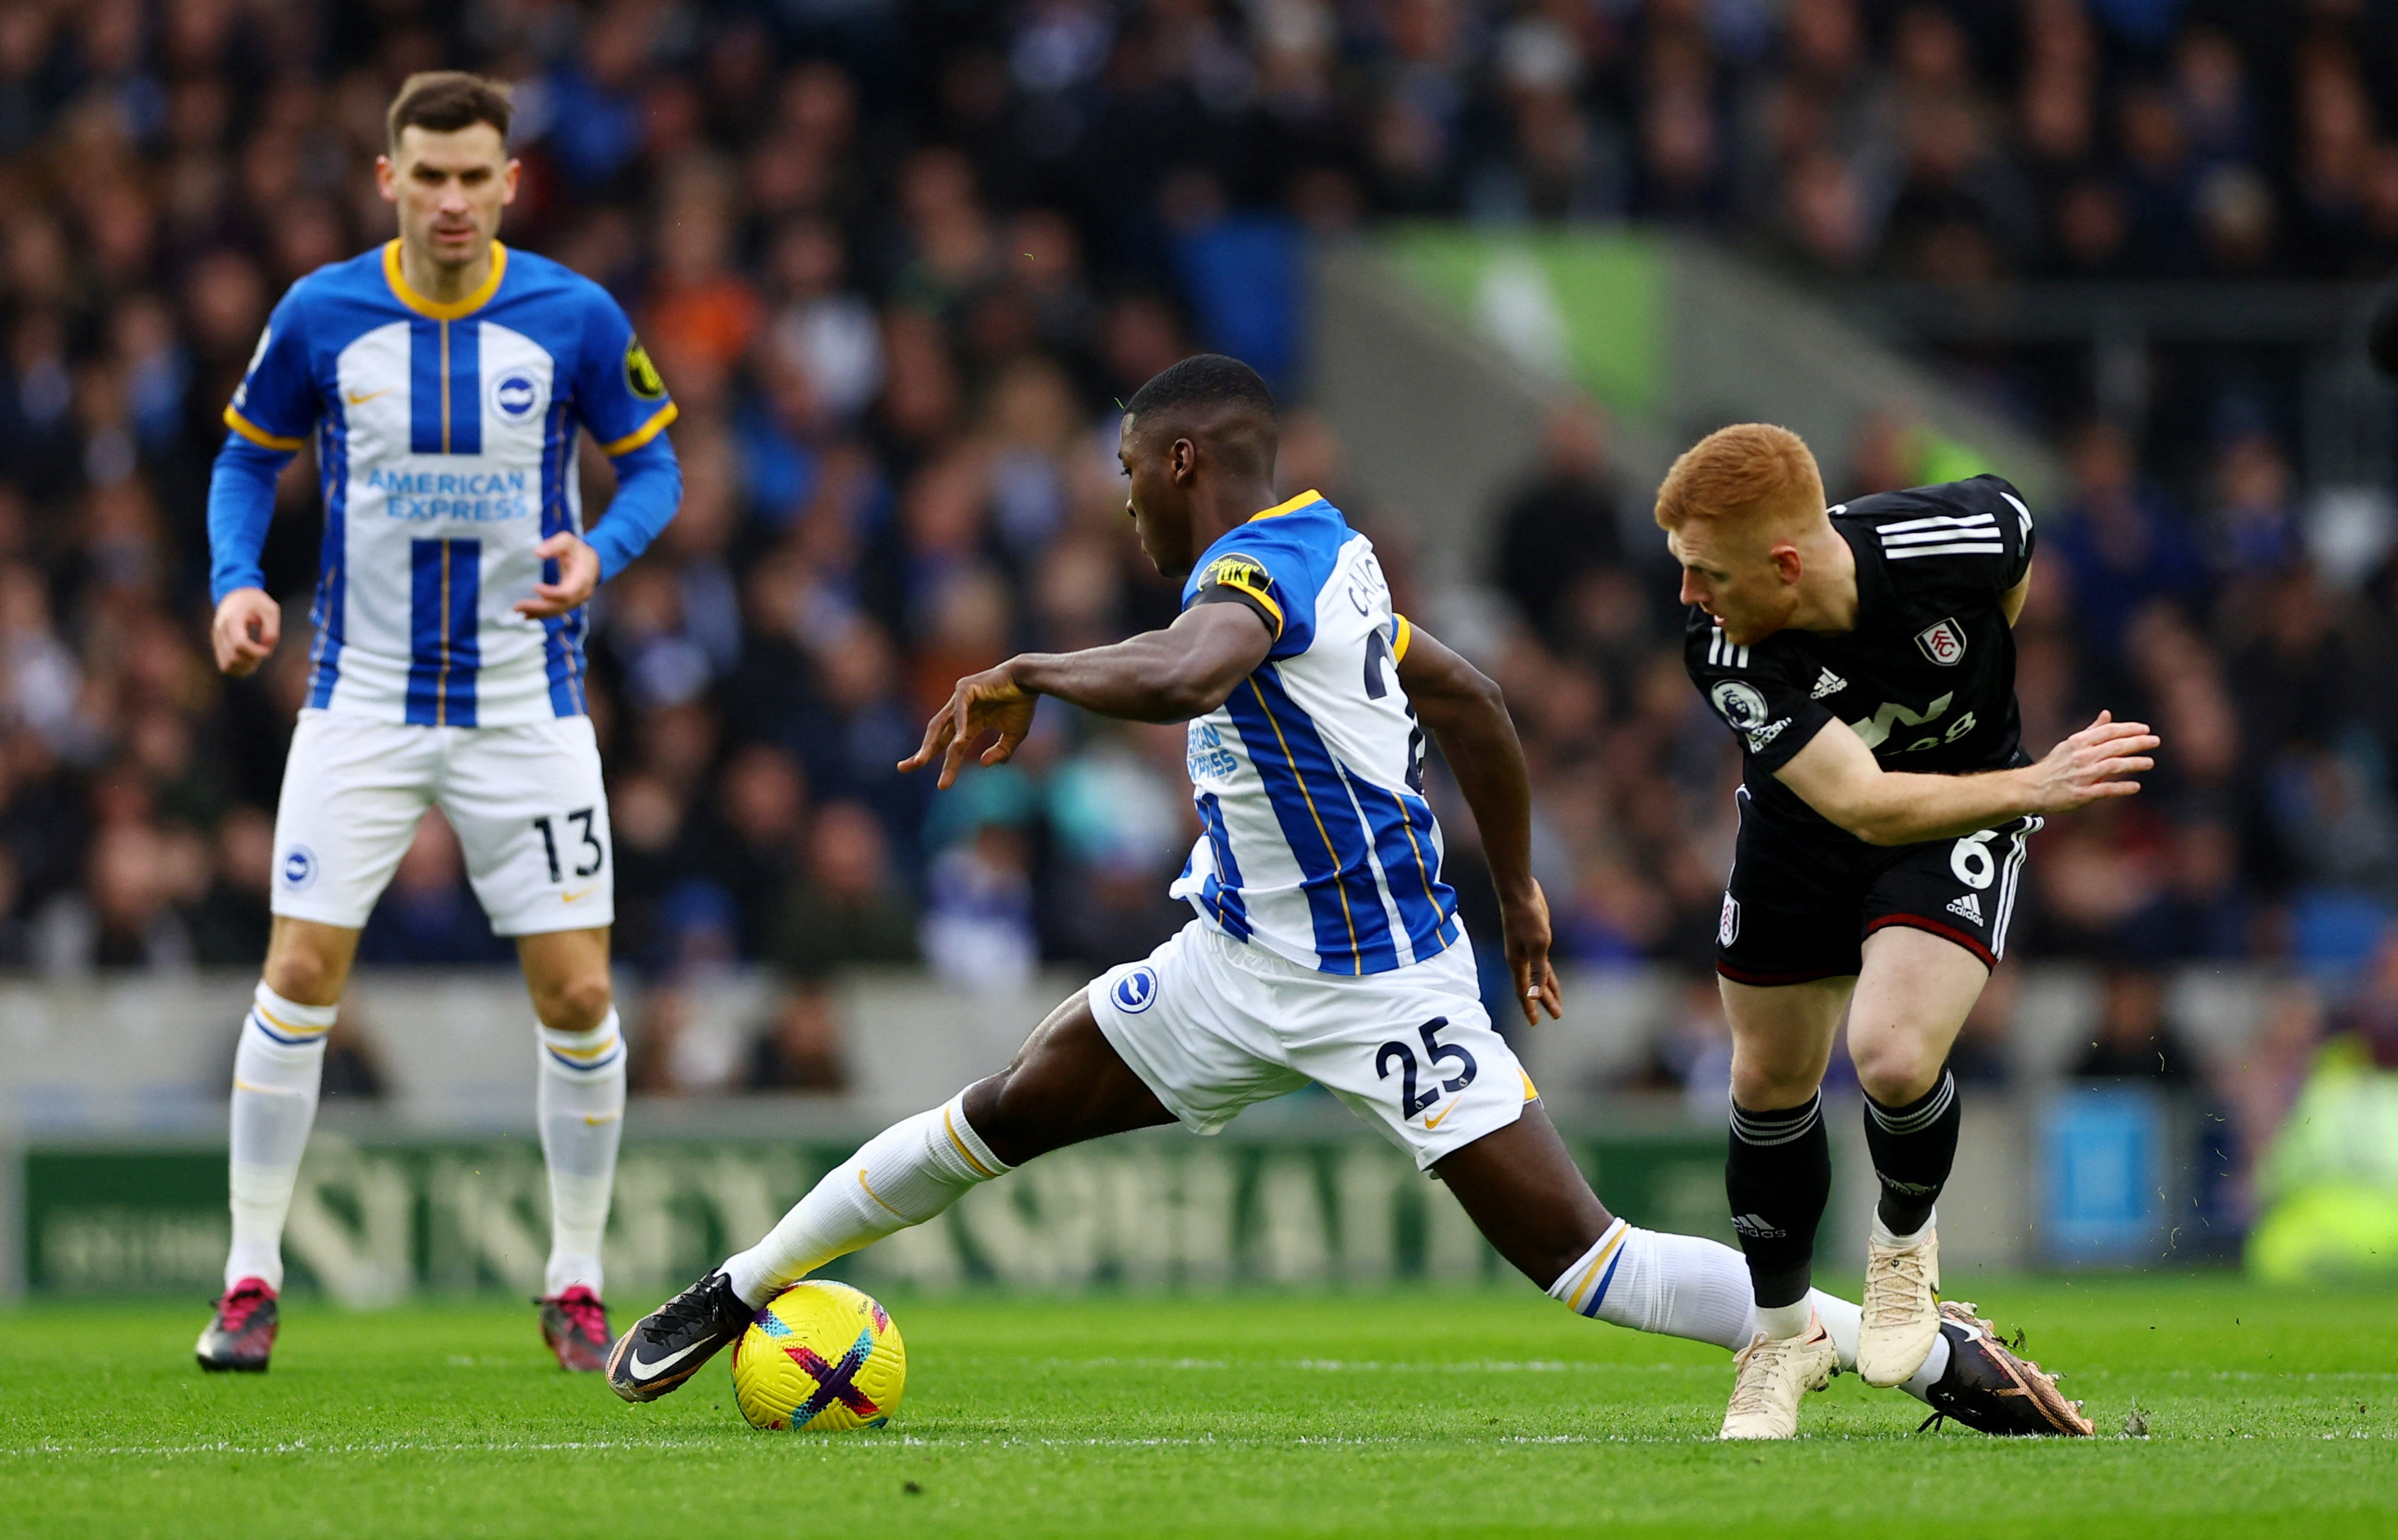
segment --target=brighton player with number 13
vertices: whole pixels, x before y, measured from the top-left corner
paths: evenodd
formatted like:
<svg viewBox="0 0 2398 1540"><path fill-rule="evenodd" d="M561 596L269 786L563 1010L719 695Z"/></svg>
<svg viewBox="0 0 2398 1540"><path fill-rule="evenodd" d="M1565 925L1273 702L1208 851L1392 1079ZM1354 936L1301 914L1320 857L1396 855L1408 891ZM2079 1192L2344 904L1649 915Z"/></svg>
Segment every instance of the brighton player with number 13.
<svg viewBox="0 0 2398 1540"><path fill-rule="evenodd" d="M1834 1347L1810 1302L1812 1242L1828 1200L1831 1169L1818 1091L1845 1006L1879 1195L1872 1227L1855 1367L1874 1385L1906 1384L1971 1306L1940 1303L1934 1207L1955 1156L1960 1118L1948 1049L2002 952L2030 836L2049 816L2135 791L2159 740L2143 725L2099 719L2031 764L2020 746L2012 628L2027 597L2035 537L2031 509L2010 484L1991 476L1865 498L1826 511L1817 464L1797 434L1768 425L1739 425L1708 436L1678 459L1661 486L1654 514L1683 573L1688 672L1745 749L1738 844L1718 932L1718 973L1733 1039L1731 1137L1726 1183L1755 1292L1759 1334L1743 1353L1724 1437L1791 1438L1800 1396L1834 1371ZM2088 1433L2077 1412L2042 1400L2058 1433Z"/></svg>
<svg viewBox="0 0 2398 1540"><path fill-rule="evenodd" d="M277 645L280 615L259 564L280 470L313 438L326 508L306 698L290 751L277 816L270 952L236 1049L231 1125L232 1243L222 1300L195 1351L203 1369L263 1371L276 1335L281 1236L316 1106L325 1045L364 924L429 806L439 805L458 835L476 891L497 933L515 939L539 1025L539 1115L553 1214L541 1326L563 1368L598 1370L609 1342L599 1260L625 1100L625 1059L607 971L613 887L607 804L584 690L584 604L674 517L681 480L665 429L676 412L619 306L595 283L494 238L519 174L505 144L511 106L502 88L469 74L411 75L390 108L378 187L398 211L399 238L298 281L276 307L230 407L209 497L215 660L227 674L250 674ZM614 464L618 491L591 537L584 538L574 446L586 431Z"/></svg>

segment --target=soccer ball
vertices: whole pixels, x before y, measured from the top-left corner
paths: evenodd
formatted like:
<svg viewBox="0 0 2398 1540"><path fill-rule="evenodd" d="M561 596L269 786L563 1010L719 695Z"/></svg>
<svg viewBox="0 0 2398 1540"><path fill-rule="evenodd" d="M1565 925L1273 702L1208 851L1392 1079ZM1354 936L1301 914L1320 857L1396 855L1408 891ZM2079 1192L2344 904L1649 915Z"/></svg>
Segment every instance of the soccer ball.
<svg viewBox="0 0 2398 1540"><path fill-rule="evenodd" d="M906 1375L906 1349L892 1317L878 1302L855 1288L830 1280L810 1279L797 1283L767 1303L734 1345L731 1371L736 1401L747 1421L761 1430L840 1431L882 1426L901 1399Z"/></svg>

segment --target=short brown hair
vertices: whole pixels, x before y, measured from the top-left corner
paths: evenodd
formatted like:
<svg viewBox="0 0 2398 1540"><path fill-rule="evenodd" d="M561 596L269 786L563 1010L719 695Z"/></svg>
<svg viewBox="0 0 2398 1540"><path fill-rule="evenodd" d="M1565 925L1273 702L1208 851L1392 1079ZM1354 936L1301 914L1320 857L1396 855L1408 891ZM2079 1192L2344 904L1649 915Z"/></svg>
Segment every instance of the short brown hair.
<svg viewBox="0 0 2398 1540"><path fill-rule="evenodd" d="M1678 457L1659 487L1655 509L1655 522L1670 531L1693 519L1740 520L1757 513L1804 518L1824 508L1823 482L1815 461L1806 443L1790 429L1769 424L1740 424L1714 431Z"/></svg>
<svg viewBox="0 0 2398 1540"><path fill-rule="evenodd" d="M403 82L386 115L387 142L396 151L403 129L413 125L434 132L453 132L478 123L492 125L505 142L512 119L513 106L508 88L500 82L457 70L413 73Z"/></svg>

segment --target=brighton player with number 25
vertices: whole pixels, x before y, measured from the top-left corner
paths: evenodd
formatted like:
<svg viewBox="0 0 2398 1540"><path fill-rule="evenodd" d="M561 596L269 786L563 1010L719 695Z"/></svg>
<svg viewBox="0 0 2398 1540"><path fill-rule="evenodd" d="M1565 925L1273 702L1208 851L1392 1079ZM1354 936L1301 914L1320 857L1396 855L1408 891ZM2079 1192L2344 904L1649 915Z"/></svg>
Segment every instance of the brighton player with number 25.
<svg viewBox="0 0 2398 1540"><path fill-rule="evenodd" d="M607 971L613 876L600 763L584 692L584 604L673 518L681 480L665 429L676 411L617 304L588 279L494 238L519 174L505 143L511 105L500 87L466 74L411 76L390 109L378 186L398 210L399 238L298 281L276 308L231 406L209 498L215 657L227 674L251 673L277 645L280 617L259 565L279 471L312 439L326 507L305 703L292 740L277 815L270 952L236 1054L231 1137L232 1240L223 1295L196 1351L207 1370L265 1370L276 1329L281 1236L316 1106L325 1046L364 923L431 805L447 815L495 933L514 938L539 1022L539 1109L553 1216L541 1326L563 1368L598 1370L609 1341L599 1260L625 1100L625 1059ZM574 446L586 431L614 464L618 491L590 538L584 538Z"/></svg>
<svg viewBox="0 0 2398 1540"><path fill-rule="evenodd" d="M2158 741L2145 725L2099 719L2031 764L2019 744L2012 628L2027 596L2035 539L2031 509L2010 484L1991 476L1866 498L1827 511L1812 453L1786 428L1744 424L1711 434L1679 458L1660 488L1654 515L1682 569L1690 677L1745 748L1737 854L1719 919L1718 969L1733 1041L1731 1135L1726 1185L1755 1290L1759 1334L1743 1353L1724 1437L1791 1438L1800 1396L1833 1371L1835 1347L1809 1299L1813 1239L1828 1200L1831 1169L1818 1092L1844 1006L1880 1193L1872 1226L1856 1369L1870 1385L1897 1385L1918 1374L1964 1305L1941 1304L1933 1209L1955 1155L1960 1117L1947 1052L2004 948L2029 838L2046 816L2135 791ZM2088 1433L2078 1413L2043 1400L2058 1433Z"/></svg>

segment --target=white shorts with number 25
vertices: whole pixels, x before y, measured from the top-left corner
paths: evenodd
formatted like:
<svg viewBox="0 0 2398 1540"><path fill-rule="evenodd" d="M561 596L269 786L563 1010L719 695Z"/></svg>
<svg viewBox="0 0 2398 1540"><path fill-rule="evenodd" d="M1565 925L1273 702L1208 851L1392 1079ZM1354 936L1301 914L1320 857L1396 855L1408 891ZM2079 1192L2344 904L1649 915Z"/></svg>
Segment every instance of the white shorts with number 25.
<svg viewBox="0 0 2398 1540"><path fill-rule="evenodd" d="M428 806L439 805L460 842L472 885L497 935L509 937L613 925L613 848L600 761L591 723L583 716L484 728L412 725L312 709L302 712L290 747L276 818L272 912L353 929L361 926L393 875Z"/></svg>
<svg viewBox="0 0 2398 1540"><path fill-rule="evenodd" d="M1096 1022L1128 1065L1189 1128L1212 1135L1247 1106L1316 1081L1415 1157L1419 1169L1515 1121L1536 1091L1512 1051L1491 1025L1481 1002L1470 943L1464 938L1433 959L1358 978L1320 973L1228 937L1196 918L1143 962L1118 966L1092 981L1085 991Z"/></svg>

